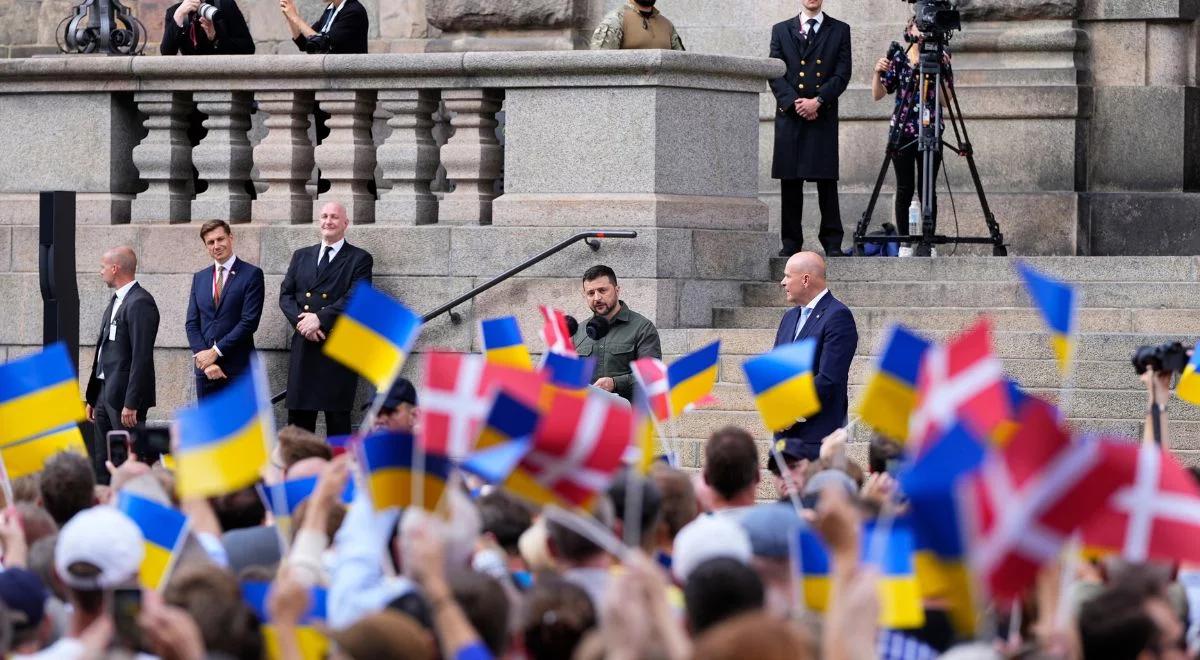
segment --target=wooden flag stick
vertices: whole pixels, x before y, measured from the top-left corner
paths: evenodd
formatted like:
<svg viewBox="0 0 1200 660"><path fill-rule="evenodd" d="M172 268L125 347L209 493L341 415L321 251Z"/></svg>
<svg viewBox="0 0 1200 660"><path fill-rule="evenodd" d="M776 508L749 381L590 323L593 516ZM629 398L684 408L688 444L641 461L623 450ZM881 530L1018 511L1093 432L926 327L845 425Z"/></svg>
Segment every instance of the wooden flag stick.
<svg viewBox="0 0 1200 660"><path fill-rule="evenodd" d="M788 495L797 516L803 519L803 508L798 490L798 487L789 470L780 451L774 442L770 442L770 451L775 460L788 491Z"/></svg>

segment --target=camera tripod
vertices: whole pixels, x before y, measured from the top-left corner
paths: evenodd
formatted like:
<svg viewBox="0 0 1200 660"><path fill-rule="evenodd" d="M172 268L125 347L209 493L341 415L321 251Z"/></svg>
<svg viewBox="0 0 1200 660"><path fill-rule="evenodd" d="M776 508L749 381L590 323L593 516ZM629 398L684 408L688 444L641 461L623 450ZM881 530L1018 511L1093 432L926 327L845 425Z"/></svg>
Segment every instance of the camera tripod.
<svg viewBox="0 0 1200 660"><path fill-rule="evenodd" d="M915 141L922 158L922 184L920 193L922 221L919 235L911 233L897 236L866 236L867 231L888 170L900 151L912 144L901 145L899 138L900 126L894 127L895 133L889 143L868 204L855 230L854 241L856 252L862 254L866 243L886 244L891 242L914 243L914 256L929 256L934 244L992 244L993 256L1008 256L1000 228L989 206L974 158L974 152L955 90L944 81L943 72L950 65L944 62L944 39L931 39L923 42L919 61L918 94L920 125L919 134ZM954 237L937 234L933 203L936 188L935 161L942 145L966 159L990 236L984 237ZM943 141L944 126L941 119L944 108L946 121L953 129L956 145ZM927 101L927 89L934 89L932 109ZM943 98L949 102L943 106Z"/></svg>

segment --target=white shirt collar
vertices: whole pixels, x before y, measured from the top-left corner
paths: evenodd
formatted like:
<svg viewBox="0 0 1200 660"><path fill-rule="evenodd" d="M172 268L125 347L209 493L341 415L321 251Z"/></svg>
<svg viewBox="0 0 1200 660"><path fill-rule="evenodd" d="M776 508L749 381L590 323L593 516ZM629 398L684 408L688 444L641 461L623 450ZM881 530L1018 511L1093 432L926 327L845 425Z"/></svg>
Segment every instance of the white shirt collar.
<svg viewBox="0 0 1200 660"><path fill-rule="evenodd" d="M828 292L828 288L825 288L815 297L810 301L811 302L803 307L805 307L811 310L815 310L815 308L819 302Z"/></svg>
<svg viewBox="0 0 1200 660"><path fill-rule="evenodd" d="M346 240L343 238L332 244L327 244L322 240L321 246L321 250L318 252L323 252L325 247L329 246L333 248L330 258L336 255L342 248Z"/></svg>
<svg viewBox="0 0 1200 660"><path fill-rule="evenodd" d="M807 29L807 22L810 18L814 18L817 20L816 29L819 31L825 17L823 10L814 16L809 16L802 10L799 16L802 28Z"/></svg>
<svg viewBox="0 0 1200 660"><path fill-rule="evenodd" d="M119 288L114 292L117 297L118 302L122 301L132 287L138 283L136 279Z"/></svg>
<svg viewBox="0 0 1200 660"><path fill-rule="evenodd" d="M236 260L236 255L232 255L226 260L225 264L214 260L214 268L218 266L224 266L226 271L231 272L234 264Z"/></svg>

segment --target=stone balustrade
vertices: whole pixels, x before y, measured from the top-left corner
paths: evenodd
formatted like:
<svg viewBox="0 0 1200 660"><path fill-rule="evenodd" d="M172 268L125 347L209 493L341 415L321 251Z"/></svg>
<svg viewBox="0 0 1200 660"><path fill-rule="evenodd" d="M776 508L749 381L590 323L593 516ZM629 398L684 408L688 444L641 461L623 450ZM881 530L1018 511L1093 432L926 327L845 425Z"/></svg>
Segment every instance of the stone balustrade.
<svg viewBox="0 0 1200 660"><path fill-rule="evenodd" d="M40 161L33 166L16 157L4 165L0 194L27 195L49 187L79 190L81 223L185 223L220 218L236 223L303 224L313 221L314 209L333 199L344 204L355 224L574 225L592 217L604 224L664 226L732 222L743 228L764 227L755 197L758 93L782 65L771 60L672 53L543 52L341 56L159 57L123 58L58 57L0 61L0 118L26 129L0 136L0 148ZM449 140L433 138L439 106L448 118ZM430 192L440 166L450 185L447 193ZM504 143L496 130L502 110ZM11 210L20 200L0 199Z"/></svg>

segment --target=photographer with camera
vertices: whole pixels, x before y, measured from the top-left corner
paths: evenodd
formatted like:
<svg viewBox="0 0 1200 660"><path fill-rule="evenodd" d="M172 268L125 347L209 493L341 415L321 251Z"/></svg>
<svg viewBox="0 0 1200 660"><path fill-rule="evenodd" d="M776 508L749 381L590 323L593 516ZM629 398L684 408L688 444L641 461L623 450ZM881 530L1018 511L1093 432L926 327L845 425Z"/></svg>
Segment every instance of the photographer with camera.
<svg viewBox="0 0 1200 660"><path fill-rule="evenodd" d="M579 356L595 359L594 386L616 394L627 400L632 400L633 388L632 361L646 357L661 359L662 355L658 331L651 321L630 309L620 298L620 288L614 271L606 265L598 265L587 269L582 278L583 294L594 316L585 323L579 325L573 338Z"/></svg>
<svg viewBox="0 0 1200 660"><path fill-rule="evenodd" d="M333 0L319 19L310 26L301 18L293 0L279 0L280 9L290 28L293 40L301 51L310 54L364 54L368 52L367 41L369 21L367 11L358 0Z"/></svg>
<svg viewBox="0 0 1200 660"><path fill-rule="evenodd" d="M1169 342L1155 346L1140 346L1132 353L1131 362L1141 381L1146 385L1148 394L1147 413L1143 433L1143 442L1159 444L1169 450L1169 436L1167 430L1167 405L1171 397L1171 381L1176 374L1183 374L1187 367L1192 349L1187 349L1179 342Z"/></svg>
<svg viewBox="0 0 1200 660"><path fill-rule="evenodd" d="M185 0L168 8L164 20L164 31L159 52L164 55L217 55L254 54L255 45L247 24L235 0Z"/></svg>
<svg viewBox="0 0 1200 660"><path fill-rule="evenodd" d="M895 94L895 107L891 118L888 148L891 152L896 176L895 219L901 235L908 235L911 229L920 230L920 226L910 228L909 210L915 194L923 185L922 154L918 147L921 120L919 87L920 81L919 68L921 48L925 38L917 26L915 16L909 20L904 33L905 47L893 41L886 56L876 62L872 79L873 100L878 101L888 94ZM952 87L953 81L947 52L942 61L943 80ZM927 107L932 107L936 96L934 86L930 84L924 91L924 101ZM934 157L933 174L935 180L940 167L942 158L942 145L938 144ZM912 247L906 244L900 247L900 256L912 256ZM936 184L932 202L932 213L936 220ZM944 126L944 122L939 110L938 123Z"/></svg>

